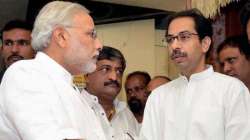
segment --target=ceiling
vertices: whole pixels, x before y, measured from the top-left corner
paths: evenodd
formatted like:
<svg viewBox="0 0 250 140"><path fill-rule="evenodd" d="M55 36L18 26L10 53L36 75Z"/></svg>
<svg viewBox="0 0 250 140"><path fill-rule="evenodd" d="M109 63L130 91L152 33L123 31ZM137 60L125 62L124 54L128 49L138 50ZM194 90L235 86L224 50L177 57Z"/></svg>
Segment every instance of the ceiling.
<svg viewBox="0 0 250 140"><path fill-rule="evenodd" d="M132 20L140 18L149 18L153 17L158 18L168 14L172 11L177 11L185 9L186 4L186 0L70 0L72 1L76 1L86 6L90 11L94 11L93 14L96 23L99 24L113 22L117 22L127 20ZM0 0L1 9L0 10L0 14L1 18L0 23L0 28L2 28L5 23L9 20L18 18L21 19L27 19L31 21L34 20L35 16L41 7L48 2L53 0ZM100 15L101 13L105 13L105 15ZM105 8L107 9L101 9Z"/></svg>
<svg viewBox="0 0 250 140"><path fill-rule="evenodd" d="M145 7L150 8L163 10L170 11L175 11L184 10L186 6L186 0L93 0L95 1L99 1L111 3L115 3L120 4L129 5L141 7Z"/></svg>

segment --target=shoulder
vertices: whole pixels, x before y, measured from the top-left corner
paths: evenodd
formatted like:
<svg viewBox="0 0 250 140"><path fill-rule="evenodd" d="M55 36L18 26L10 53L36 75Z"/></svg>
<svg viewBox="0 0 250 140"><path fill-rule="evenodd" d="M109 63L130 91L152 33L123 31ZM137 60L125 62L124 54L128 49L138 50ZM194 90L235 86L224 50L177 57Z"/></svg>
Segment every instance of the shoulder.
<svg viewBox="0 0 250 140"><path fill-rule="evenodd" d="M178 78L162 85L155 89L154 89L150 95L151 98L163 98L167 96L171 95L171 93L175 92L176 87L177 88L180 88L182 83L182 79L180 78Z"/></svg>
<svg viewBox="0 0 250 140"><path fill-rule="evenodd" d="M231 76L226 75L216 72L215 71L213 75L210 79L210 82L213 82L215 86L218 85L216 86L228 87L226 86L231 87L237 87L241 88L245 86L243 82L236 78Z"/></svg>

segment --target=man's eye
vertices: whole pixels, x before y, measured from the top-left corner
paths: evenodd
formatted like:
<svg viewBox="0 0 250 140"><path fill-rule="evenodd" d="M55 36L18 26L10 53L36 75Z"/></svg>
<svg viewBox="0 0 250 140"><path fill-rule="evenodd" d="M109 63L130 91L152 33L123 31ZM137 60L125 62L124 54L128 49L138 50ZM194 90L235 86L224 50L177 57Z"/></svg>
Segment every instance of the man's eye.
<svg viewBox="0 0 250 140"><path fill-rule="evenodd" d="M127 93L129 96L132 92L132 90L130 88L128 91L127 89Z"/></svg>
<svg viewBox="0 0 250 140"><path fill-rule="evenodd" d="M123 70L122 69L118 69L116 72L117 74L122 75L123 74Z"/></svg>
<svg viewBox="0 0 250 140"><path fill-rule="evenodd" d="M100 71L104 72L108 72L109 70L109 68L105 67L103 68L101 68Z"/></svg>
<svg viewBox="0 0 250 140"><path fill-rule="evenodd" d="M236 58L231 58L227 60L229 61L228 62L231 64L233 64L235 62Z"/></svg>
<svg viewBox="0 0 250 140"><path fill-rule="evenodd" d="M4 45L7 46L12 46L13 44L13 42L11 41L4 41Z"/></svg>
<svg viewBox="0 0 250 140"><path fill-rule="evenodd" d="M18 44L22 46L26 46L30 45L29 41L25 40L20 40L19 39Z"/></svg>
<svg viewBox="0 0 250 140"><path fill-rule="evenodd" d="M167 43L171 44L173 42L174 38L173 36L166 36L166 38L165 38Z"/></svg>
<svg viewBox="0 0 250 140"><path fill-rule="evenodd" d="M179 36L180 40L184 40L185 42L185 40L190 38L191 37L187 34L180 34Z"/></svg>

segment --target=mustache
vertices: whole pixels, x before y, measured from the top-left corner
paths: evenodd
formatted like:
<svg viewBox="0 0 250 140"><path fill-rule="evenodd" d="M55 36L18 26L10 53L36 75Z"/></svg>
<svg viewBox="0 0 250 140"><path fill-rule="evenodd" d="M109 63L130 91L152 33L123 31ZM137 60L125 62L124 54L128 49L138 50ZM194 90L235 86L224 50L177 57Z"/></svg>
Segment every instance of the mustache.
<svg viewBox="0 0 250 140"><path fill-rule="evenodd" d="M8 57L7 58L8 62L9 61L14 58L18 58L20 60L24 59L24 57L16 54L13 54Z"/></svg>
<svg viewBox="0 0 250 140"><path fill-rule="evenodd" d="M171 59L174 59L178 57L186 57L187 55L187 53L183 52L179 49L174 49L171 55Z"/></svg>
<svg viewBox="0 0 250 140"><path fill-rule="evenodd" d="M118 87L120 87L120 83L116 80L111 80L107 82L104 82L104 86L115 85Z"/></svg>

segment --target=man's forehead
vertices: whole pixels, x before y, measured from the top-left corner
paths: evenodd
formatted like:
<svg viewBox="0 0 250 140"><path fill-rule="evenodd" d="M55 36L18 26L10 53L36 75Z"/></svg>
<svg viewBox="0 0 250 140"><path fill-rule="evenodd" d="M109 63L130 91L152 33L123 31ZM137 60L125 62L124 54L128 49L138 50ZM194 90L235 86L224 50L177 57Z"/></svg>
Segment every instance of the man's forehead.
<svg viewBox="0 0 250 140"><path fill-rule="evenodd" d="M97 66L102 66L107 65L105 66L110 66L113 67L111 66L121 67L121 63L120 60L116 59L110 59L112 60L106 59L102 59L104 60L98 60L97 62Z"/></svg>
<svg viewBox="0 0 250 140"><path fill-rule="evenodd" d="M224 61L228 59L240 56L244 56L244 54L241 54L238 48L230 47L226 47L228 48L225 48L222 50L221 51L219 54L219 58L222 62L223 59Z"/></svg>
<svg viewBox="0 0 250 140"><path fill-rule="evenodd" d="M31 34L31 32L32 31L21 28L14 28L12 29L3 31L3 34L10 33L20 33Z"/></svg>
<svg viewBox="0 0 250 140"><path fill-rule="evenodd" d="M11 37L16 38L21 38L19 39L23 38L28 39L26 38L31 39L31 31L19 28L14 28L16 29L7 30L9 31L4 31L2 36L4 37L2 38L7 38Z"/></svg>
<svg viewBox="0 0 250 140"><path fill-rule="evenodd" d="M235 53L240 53L240 51L238 47L235 47L230 45L226 45L221 51L222 52L230 54Z"/></svg>
<svg viewBox="0 0 250 140"><path fill-rule="evenodd" d="M144 84L145 78L144 76L138 74L130 77L130 81L139 82L137 83Z"/></svg>
<svg viewBox="0 0 250 140"><path fill-rule="evenodd" d="M195 31L195 27L193 18L189 17L180 17L178 18L177 18L171 21L171 23L169 25L168 30L168 34L177 34L181 32L188 31L192 32Z"/></svg>
<svg viewBox="0 0 250 140"><path fill-rule="evenodd" d="M75 23L74 27L75 26L86 28L92 30L90 29L94 29L94 24L93 20L89 14L82 12L78 12L80 13L75 14L73 19L74 25Z"/></svg>

